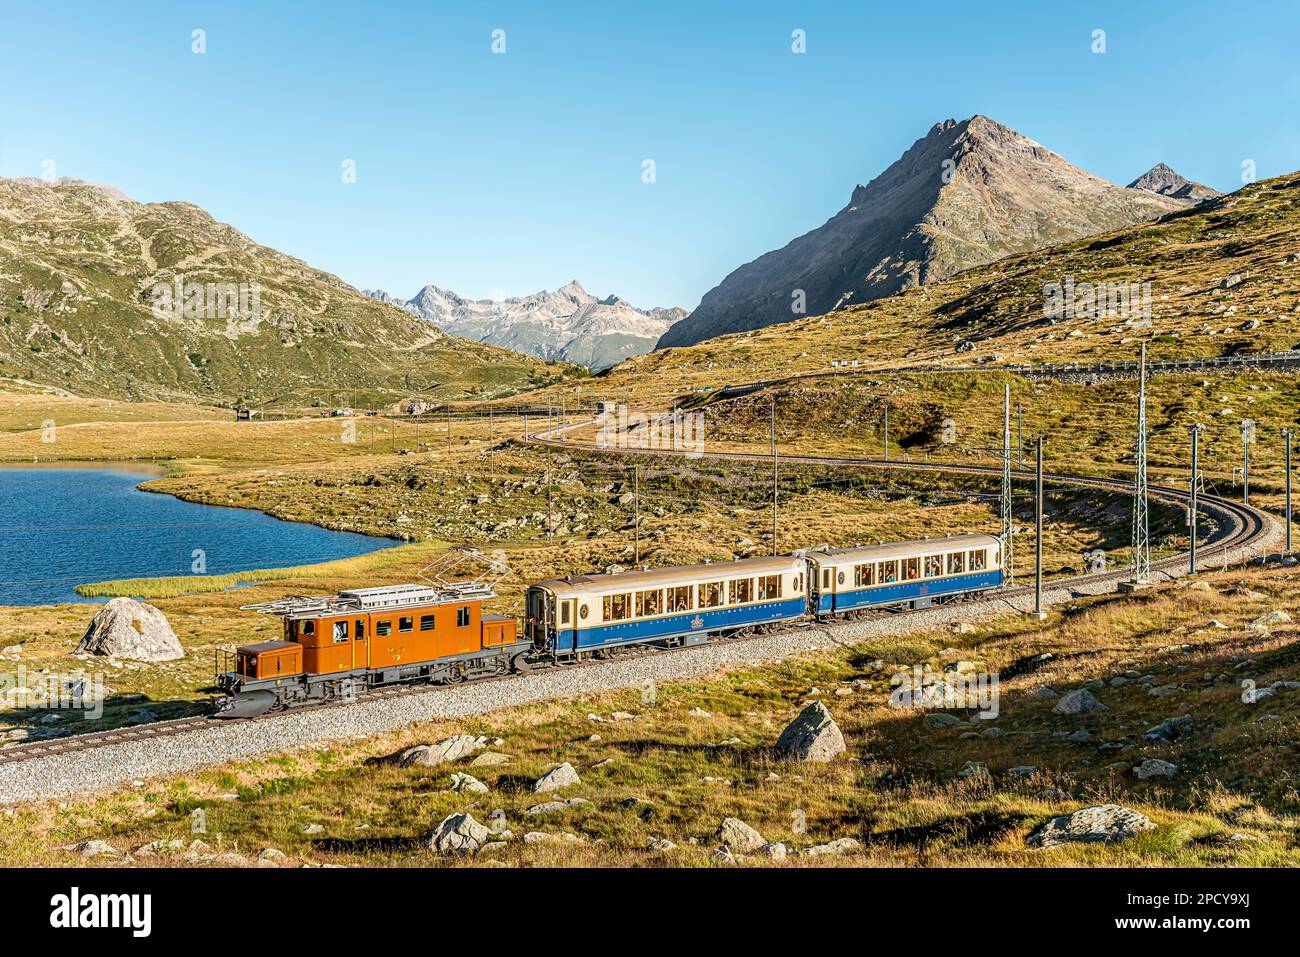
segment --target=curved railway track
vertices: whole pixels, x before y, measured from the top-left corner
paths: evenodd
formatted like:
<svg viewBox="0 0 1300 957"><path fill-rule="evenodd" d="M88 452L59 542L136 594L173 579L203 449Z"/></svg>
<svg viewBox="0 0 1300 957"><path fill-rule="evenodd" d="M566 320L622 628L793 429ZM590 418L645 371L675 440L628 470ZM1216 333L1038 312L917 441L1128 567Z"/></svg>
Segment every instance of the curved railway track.
<svg viewBox="0 0 1300 957"><path fill-rule="evenodd" d="M0 750L0 765L145 740L166 738L211 727L219 720L206 715L183 718L15 745ZM1202 512L1215 519L1215 531L1200 543L1197 555L1207 563L1256 546L1269 528L1269 515L1253 507L1217 496L1203 494L1197 497ZM984 466L902 462L886 462L874 459L800 455L787 455L778 460L790 464L957 473L1001 478L1001 469ZM564 433L593 424L586 422L549 429L525 439L528 444L601 454L661 457L685 457L685 452L669 449L610 449L561 437ZM1131 493L1131 484L1120 479L1045 472L1044 484ZM1121 581L1129 574L1126 568L1046 581L1043 588L1056 590ZM1172 505L1187 507L1189 492L1169 486L1150 485L1150 498ZM754 453L720 451L697 457L722 461L771 463L771 456ZM1188 566L1189 556L1183 553L1151 562L1151 569L1171 576ZM428 685L404 685L366 692L364 701L428 691ZM1032 594L1032 586L1010 586L980 597L1006 599ZM647 646L623 652L622 656L666 653L665 649ZM293 709L291 713L350 706L345 701ZM600 666L602 659L566 663L557 667L572 668ZM272 720L285 712L271 712L246 721ZM1033 479L1033 473L1017 470L1012 477L1024 481ZM482 679L477 684L511 679L508 675ZM916 614L907 609L894 614Z"/></svg>

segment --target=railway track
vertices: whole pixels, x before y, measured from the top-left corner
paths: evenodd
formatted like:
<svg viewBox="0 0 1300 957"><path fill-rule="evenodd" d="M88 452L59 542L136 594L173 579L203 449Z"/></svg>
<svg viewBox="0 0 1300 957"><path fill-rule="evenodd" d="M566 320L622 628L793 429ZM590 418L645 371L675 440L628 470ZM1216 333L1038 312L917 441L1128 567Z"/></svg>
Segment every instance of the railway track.
<svg viewBox="0 0 1300 957"><path fill-rule="evenodd" d="M206 715L183 718L10 746L0 750L0 765L154 739L163 739L212 727L220 720ZM1215 531L1198 545L1198 555L1208 565L1215 559L1223 560L1235 550L1240 554L1258 543L1270 527L1267 512L1222 497L1203 494L1197 497L1201 510L1215 520ZM877 459L791 455L780 457L781 462L816 466L947 472L1000 478L1002 470L984 466L882 461ZM562 437L566 433L593 423L585 422L548 429L525 440L528 444L601 454L664 457L685 457L685 452L669 449L607 449ZM1119 479L1045 472L1044 484L1129 493L1132 485ZM1046 581L1044 588L1058 590L1123 581L1128 574L1127 568ZM1186 508L1190 493L1175 487L1156 485L1148 487L1151 499ZM771 463L770 456L754 453L720 451L696 457L721 461ZM1173 576L1189 566L1187 552L1150 563L1152 569ZM365 693L364 699L369 701L426 691L428 685L403 685ZM987 594L987 598L1017 598L1033 593L1032 586L1012 586ZM291 714L350 706L350 702L333 702L292 710ZM624 651L619 657L668 653L666 649L646 647ZM570 668L595 667L605 663L600 658L566 663L557 667ZM1016 469L1012 477L1023 481L1032 480L1033 473ZM246 721L273 720L284 712L271 712ZM477 685L511 679L507 675L478 680ZM894 614L904 615L917 613L904 609Z"/></svg>

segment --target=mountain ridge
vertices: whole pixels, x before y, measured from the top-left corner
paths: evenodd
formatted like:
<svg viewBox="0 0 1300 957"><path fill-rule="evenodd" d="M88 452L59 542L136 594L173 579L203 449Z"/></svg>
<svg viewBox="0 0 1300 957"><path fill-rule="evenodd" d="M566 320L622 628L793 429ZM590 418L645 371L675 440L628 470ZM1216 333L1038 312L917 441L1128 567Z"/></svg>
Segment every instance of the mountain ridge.
<svg viewBox="0 0 1300 957"><path fill-rule="evenodd" d="M755 329L889 296L1007 256L1132 224L1187 207L1187 202L1142 190L1126 189L1070 164L1052 150L979 113L967 120L938 122L878 176L853 190L848 204L820 226L737 268L706 294L693 314L667 331L656 346L660 349L699 342L717 335Z"/></svg>
<svg viewBox="0 0 1300 957"><path fill-rule="evenodd" d="M599 298L587 292L576 278L558 288L502 300L472 299L429 283L407 301L380 290L365 290L364 294L403 309L454 335L507 348L543 359L559 359L600 371L628 358L647 353L673 324L688 314L686 310L674 307L640 309L616 294Z"/></svg>

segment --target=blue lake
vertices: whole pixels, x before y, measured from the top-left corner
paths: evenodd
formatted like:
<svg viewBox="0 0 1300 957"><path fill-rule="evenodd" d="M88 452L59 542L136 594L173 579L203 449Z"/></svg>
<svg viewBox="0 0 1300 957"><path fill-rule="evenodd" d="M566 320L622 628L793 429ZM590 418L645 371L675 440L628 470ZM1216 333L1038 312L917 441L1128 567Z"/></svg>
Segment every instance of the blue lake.
<svg viewBox="0 0 1300 957"><path fill-rule="evenodd" d="M281 521L258 511L188 503L168 495L140 491L136 486L156 474L135 467L98 466L48 468L0 467L0 605L31 605L89 601L73 591L77 584L128 578L222 573L300 565L364 554L395 545L393 540L327 530L307 524Z"/></svg>

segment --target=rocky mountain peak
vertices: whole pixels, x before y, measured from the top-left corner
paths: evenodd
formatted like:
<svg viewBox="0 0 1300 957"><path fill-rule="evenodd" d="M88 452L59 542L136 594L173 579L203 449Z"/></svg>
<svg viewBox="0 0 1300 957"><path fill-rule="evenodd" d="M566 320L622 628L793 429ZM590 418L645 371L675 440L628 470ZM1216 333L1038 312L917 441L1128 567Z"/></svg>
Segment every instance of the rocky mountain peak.
<svg viewBox="0 0 1300 957"><path fill-rule="evenodd" d="M1167 164L1160 162L1130 184L1128 188L1141 190L1192 203L1197 203L1220 196L1220 192L1202 184L1188 180Z"/></svg>

